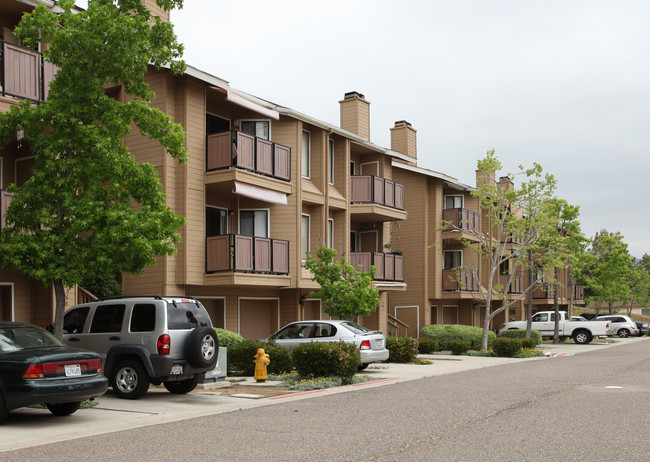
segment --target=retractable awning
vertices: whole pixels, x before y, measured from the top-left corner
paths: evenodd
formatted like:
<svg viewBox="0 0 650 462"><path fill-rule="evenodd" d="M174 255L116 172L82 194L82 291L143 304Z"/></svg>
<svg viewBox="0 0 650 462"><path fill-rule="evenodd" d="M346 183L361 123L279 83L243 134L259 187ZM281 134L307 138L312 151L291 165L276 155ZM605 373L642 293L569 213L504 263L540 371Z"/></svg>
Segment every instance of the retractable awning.
<svg viewBox="0 0 650 462"><path fill-rule="evenodd" d="M267 108L248 99L242 97L233 92L233 91L214 86L210 87L210 88L218 92L226 95L226 100L240 106L251 110L257 113L275 120L279 120L279 114L277 111Z"/></svg>
<svg viewBox="0 0 650 462"><path fill-rule="evenodd" d="M243 196L271 203L283 205L287 205L287 195L279 192L256 186L236 181L234 183L233 193Z"/></svg>

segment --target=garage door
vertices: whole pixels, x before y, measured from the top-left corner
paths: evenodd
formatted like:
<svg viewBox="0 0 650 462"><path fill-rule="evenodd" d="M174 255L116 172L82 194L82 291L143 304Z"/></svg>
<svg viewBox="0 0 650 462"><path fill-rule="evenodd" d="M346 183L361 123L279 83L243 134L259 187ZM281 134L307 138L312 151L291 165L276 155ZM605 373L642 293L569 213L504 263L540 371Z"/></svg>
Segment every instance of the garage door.
<svg viewBox="0 0 650 462"><path fill-rule="evenodd" d="M239 310L240 334L246 339L259 339L268 337L278 329L278 301L275 299L240 299L239 304Z"/></svg>

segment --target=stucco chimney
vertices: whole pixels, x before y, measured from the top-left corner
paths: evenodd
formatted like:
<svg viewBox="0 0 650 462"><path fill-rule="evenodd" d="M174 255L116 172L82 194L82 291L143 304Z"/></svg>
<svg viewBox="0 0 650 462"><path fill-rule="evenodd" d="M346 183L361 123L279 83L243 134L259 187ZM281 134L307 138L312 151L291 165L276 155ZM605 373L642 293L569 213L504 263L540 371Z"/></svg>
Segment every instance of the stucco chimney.
<svg viewBox="0 0 650 462"><path fill-rule="evenodd" d="M340 105L340 122L341 128L361 136L370 141L370 103L366 101L364 95L355 91L346 93L343 100L339 101Z"/></svg>
<svg viewBox="0 0 650 462"><path fill-rule="evenodd" d="M415 159L417 159L417 141L416 137L417 131L412 128L411 124L404 120L396 121L394 127L390 129L391 135L391 149L406 155Z"/></svg>

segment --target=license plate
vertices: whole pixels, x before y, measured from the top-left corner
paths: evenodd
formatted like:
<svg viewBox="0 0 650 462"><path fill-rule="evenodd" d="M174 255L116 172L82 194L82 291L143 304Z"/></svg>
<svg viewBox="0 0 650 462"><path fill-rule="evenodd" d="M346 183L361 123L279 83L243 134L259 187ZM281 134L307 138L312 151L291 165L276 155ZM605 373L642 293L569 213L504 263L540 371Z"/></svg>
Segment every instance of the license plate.
<svg viewBox="0 0 650 462"><path fill-rule="evenodd" d="M67 364L69 365L64 365L65 376L68 377L81 376L81 369L79 364Z"/></svg>
<svg viewBox="0 0 650 462"><path fill-rule="evenodd" d="M183 372L183 365L173 365L171 371L171 375L181 375Z"/></svg>

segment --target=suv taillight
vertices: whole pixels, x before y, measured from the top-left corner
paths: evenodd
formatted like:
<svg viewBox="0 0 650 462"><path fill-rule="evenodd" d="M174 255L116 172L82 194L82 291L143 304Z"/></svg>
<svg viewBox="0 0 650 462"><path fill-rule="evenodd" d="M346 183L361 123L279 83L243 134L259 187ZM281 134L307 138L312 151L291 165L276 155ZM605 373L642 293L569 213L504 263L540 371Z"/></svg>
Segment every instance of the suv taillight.
<svg viewBox="0 0 650 462"><path fill-rule="evenodd" d="M363 340L360 345L360 350L366 350L371 349L371 347L370 340Z"/></svg>
<svg viewBox="0 0 650 462"><path fill-rule="evenodd" d="M160 336L159 337L157 341L157 350L158 354L162 355L166 355L170 354L170 338L168 334L164 334Z"/></svg>

